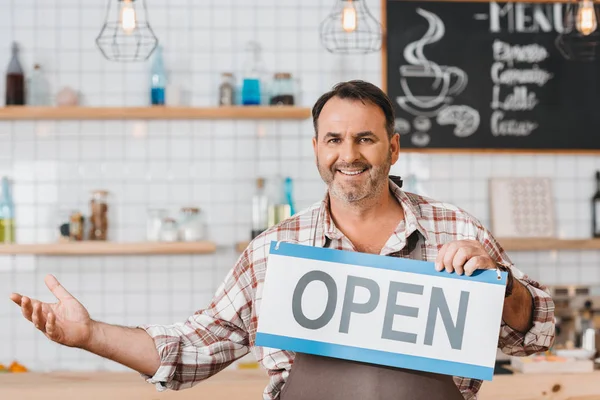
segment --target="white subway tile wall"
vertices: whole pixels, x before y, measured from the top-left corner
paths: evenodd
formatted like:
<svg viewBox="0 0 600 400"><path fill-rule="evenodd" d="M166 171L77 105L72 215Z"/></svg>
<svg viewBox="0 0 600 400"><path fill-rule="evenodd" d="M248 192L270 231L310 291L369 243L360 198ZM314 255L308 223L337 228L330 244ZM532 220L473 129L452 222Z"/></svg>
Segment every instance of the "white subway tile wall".
<svg viewBox="0 0 600 400"><path fill-rule="evenodd" d="M20 243L55 242L58 222L73 209L88 212L88 199L91 189L110 190L110 240L139 241L145 238L146 209L161 206L175 213L181 206L200 206L207 220L209 238L219 245L217 254L201 256L154 256L62 257L0 256L0 364L16 359L35 370L123 370L119 365L75 349L56 346L24 320L7 295L13 290L52 302L42 278L50 272L89 308L92 318L124 325L177 322L208 304L219 283L238 258L232 246L250 236L250 203L256 177L264 176L271 181L288 175L294 179L297 207L301 209L322 198L325 188L315 167L311 145L312 121L198 121L0 121L0 175L8 175L14 183L16 208L17 238ZM381 55L343 56L330 54L321 48L318 36L319 24L331 8L334 0L203 0L149 0L149 20L164 47L170 81L182 89L191 106L215 106L220 72L231 71L240 76L244 67L244 47L247 40L258 40L264 49L264 60L269 72L287 71L300 81L299 103L310 108L317 97L338 81L359 78L381 84ZM83 106L147 106L149 62L122 64L104 60L94 42L104 17L107 0L0 0L0 68L8 64L12 40L19 42L23 67L30 73L35 62L42 64L53 93L68 85L81 92ZM406 153L393 168L393 173L415 177L414 191L464 207L489 227L488 179L492 177L541 176L553 178L557 208L558 236L566 238L590 237L590 198L594 191L593 173L600 168L600 157L571 155L475 155ZM600 252L596 251L510 253L519 268L548 284L600 283ZM380 15L379 0L368 0L373 14ZM5 93L2 78L0 93Z"/></svg>

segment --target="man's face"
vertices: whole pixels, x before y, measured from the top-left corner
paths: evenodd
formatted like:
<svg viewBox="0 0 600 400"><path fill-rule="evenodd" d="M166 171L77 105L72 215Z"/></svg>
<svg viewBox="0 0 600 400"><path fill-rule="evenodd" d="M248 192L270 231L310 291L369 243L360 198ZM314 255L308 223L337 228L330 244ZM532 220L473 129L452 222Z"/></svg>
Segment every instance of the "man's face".
<svg viewBox="0 0 600 400"><path fill-rule="evenodd" d="M389 141L385 126L385 115L379 107L370 103L333 97L324 106L318 120L318 136L313 139L313 146L320 175L328 187L331 195L347 203L355 203L376 196L388 186L388 177L391 166L398 160L399 150L399 138L396 133Z"/></svg>

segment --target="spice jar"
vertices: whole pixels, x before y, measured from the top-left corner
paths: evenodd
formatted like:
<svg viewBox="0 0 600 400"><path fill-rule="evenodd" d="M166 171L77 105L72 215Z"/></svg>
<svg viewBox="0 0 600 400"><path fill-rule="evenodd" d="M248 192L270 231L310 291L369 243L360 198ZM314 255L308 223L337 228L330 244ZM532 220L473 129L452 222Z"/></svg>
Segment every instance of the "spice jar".
<svg viewBox="0 0 600 400"><path fill-rule="evenodd" d="M270 101L270 105L294 105L294 86L291 74L289 73L276 73L274 76L274 80L272 84L271 96Z"/></svg>
<svg viewBox="0 0 600 400"><path fill-rule="evenodd" d="M204 227L199 208L189 207L181 208L180 235L181 239L188 242L193 241L199 241L204 239Z"/></svg>
<svg viewBox="0 0 600 400"><path fill-rule="evenodd" d="M172 218L164 218L162 222L161 233L161 240L165 242L174 242L178 241L178 231L176 221Z"/></svg>
<svg viewBox="0 0 600 400"><path fill-rule="evenodd" d="M82 213L75 211L70 214L69 221L69 227L68 231L70 240L79 241L83 240L83 222L84 224Z"/></svg>
<svg viewBox="0 0 600 400"><path fill-rule="evenodd" d="M235 86L234 77L232 73L227 73L222 73L222 81L219 87L219 106L230 106L234 105L235 101L234 102L235 96Z"/></svg>
<svg viewBox="0 0 600 400"><path fill-rule="evenodd" d="M167 211L163 209L149 209L147 213L147 221L146 226L147 230L146 235L146 239L149 241L160 241L161 237L161 232L163 220L167 215Z"/></svg>
<svg viewBox="0 0 600 400"><path fill-rule="evenodd" d="M90 226L90 232L89 239L92 240L104 241L107 239L108 223L108 219L107 215L108 209L108 192L103 190L97 190L92 193L92 197L90 203L91 207Z"/></svg>

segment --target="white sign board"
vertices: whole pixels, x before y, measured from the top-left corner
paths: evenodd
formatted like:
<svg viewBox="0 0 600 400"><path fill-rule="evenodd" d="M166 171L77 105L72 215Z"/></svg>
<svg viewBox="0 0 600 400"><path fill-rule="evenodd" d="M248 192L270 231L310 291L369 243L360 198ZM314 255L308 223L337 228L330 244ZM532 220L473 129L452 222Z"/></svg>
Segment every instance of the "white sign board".
<svg viewBox="0 0 600 400"><path fill-rule="evenodd" d="M383 365L486 380L492 379L498 341L507 275L493 270L478 270L470 277L436 271L432 262L428 262L285 243L272 242L269 256L256 337L256 345L266 347Z"/></svg>

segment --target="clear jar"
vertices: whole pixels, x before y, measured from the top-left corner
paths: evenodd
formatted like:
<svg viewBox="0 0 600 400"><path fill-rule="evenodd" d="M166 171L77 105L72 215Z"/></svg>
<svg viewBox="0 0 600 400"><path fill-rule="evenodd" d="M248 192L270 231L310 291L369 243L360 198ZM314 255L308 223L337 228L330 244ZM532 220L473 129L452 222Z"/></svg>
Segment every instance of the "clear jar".
<svg viewBox="0 0 600 400"><path fill-rule="evenodd" d="M161 232L163 221L163 219L167 217L167 211L163 209L150 209L147 211L146 236L147 241L161 241Z"/></svg>
<svg viewBox="0 0 600 400"><path fill-rule="evenodd" d="M90 223L90 230L89 239L94 240L103 241L107 240L108 224L108 192L103 190L99 190L92 192L90 203L91 208Z"/></svg>
<svg viewBox="0 0 600 400"><path fill-rule="evenodd" d="M232 73L222 73L222 78L221 83L219 87L219 106L231 106L235 104L235 84L234 77Z"/></svg>
<svg viewBox="0 0 600 400"><path fill-rule="evenodd" d="M199 208L189 207L181 208L180 232L180 236L182 240L187 242L204 240L205 236L205 232L203 220Z"/></svg>
<svg viewBox="0 0 600 400"><path fill-rule="evenodd" d="M177 224L175 220L171 218L163 218L161 226L161 241L166 242L177 242L179 238L178 237L178 229Z"/></svg>
<svg viewBox="0 0 600 400"><path fill-rule="evenodd" d="M274 80L272 84L271 90L270 105L294 105L294 83L292 77L290 73L276 73L274 76Z"/></svg>

